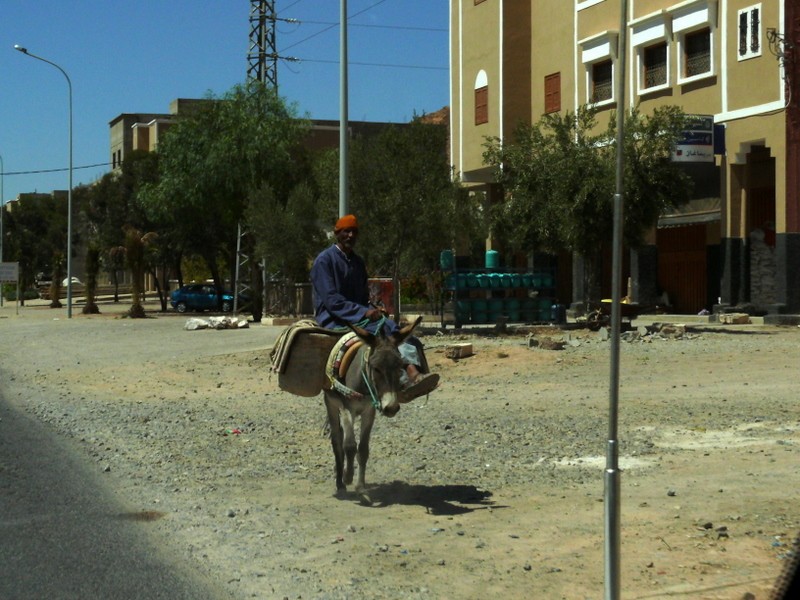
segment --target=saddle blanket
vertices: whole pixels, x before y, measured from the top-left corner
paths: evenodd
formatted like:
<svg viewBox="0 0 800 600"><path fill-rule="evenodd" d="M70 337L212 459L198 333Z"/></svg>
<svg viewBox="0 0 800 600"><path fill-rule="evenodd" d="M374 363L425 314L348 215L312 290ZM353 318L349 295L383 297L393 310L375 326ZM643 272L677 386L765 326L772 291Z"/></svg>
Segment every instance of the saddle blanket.
<svg viewBox="0 0 800 600"><path fill-rule="evenodd" d="M283 390L296 395L310 397L318 395L330 382L326 374L326 364L333 348L344 333L322 328L313 320L303 320L287 327L279 336L270 353L271 371L277 373L279 387Z"/></svg>

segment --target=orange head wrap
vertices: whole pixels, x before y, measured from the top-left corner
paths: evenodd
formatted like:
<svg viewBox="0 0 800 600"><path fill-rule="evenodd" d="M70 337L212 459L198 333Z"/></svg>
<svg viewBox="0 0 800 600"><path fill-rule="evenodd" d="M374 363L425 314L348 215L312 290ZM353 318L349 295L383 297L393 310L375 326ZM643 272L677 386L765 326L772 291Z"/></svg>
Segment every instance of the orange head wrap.
<svg viewBox="0 0 800 600"><path fill-rule="evenodd" d="M335 225L335 231L337 232L344 229L358 229L358 224L357 220L355 216L351 214L340 217L337 221Z"/></svg>

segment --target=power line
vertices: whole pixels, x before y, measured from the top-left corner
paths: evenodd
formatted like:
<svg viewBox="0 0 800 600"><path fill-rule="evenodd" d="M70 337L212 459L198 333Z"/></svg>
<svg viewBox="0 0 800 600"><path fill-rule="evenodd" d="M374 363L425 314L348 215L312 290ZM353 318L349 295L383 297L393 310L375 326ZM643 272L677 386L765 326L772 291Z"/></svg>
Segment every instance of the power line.
<svg viewBox="0 0 800 600"><path fill-rule="evenodd" d="M441 67L418 65L388 64L389 63L371 63L365 62L349 61L348 65L369 66L375 67L394 68L416 69L427 70L441 70L446 71L449 67ZM316 63L339 64L339 60L309 59L303 59L297 58L292 60L292 62L305 62Z"/></svg>
<svg viewBox="0 0 800 600"><path fill-rule="evenodd" d="M348 23L348 27L376 28L387 29L392 29L414 31L437 32L448 32L447 28L420 27L416 26L383 25L367 24L360 24ZM336 26L340 23L335 23L322 21L298 20L298 23L305 24L312 24Z"/></svg>
<svg viewBox="0 0 800 600"><path fill-rule="evenodd" d="M335 23L301 40L282 49L281 54L286 50L303 43L317 36L322 34L339 25L339 23ZM347 17L348 23L353 18L360 15L385 2L387 0L379 0L379 1L354 14Z"/></svg>
<svg viewBox="0 0 800 600"><path fill-rule="evenodd" d="M68 171L70 168L45 169L27 171L5 172L3 174L4 176L19 175L23 175L47 173ZM74 166L72 170L92 168L102 166L107 166L112 164L108 162L81 166Z"/></svg>

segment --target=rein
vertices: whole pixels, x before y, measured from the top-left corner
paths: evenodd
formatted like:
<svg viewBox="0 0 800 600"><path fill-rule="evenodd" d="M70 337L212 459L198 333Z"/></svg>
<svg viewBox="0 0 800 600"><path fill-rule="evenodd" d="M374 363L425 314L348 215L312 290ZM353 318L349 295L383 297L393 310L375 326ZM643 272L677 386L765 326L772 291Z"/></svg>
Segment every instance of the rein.
<svg viewBox="0 0 800 600"><path fill-rule="evenodd" d="M368 375L370 349L366 348L362 355L362 378L369 393L371 403L377 412L383 414L383 409L377 396L377 392L373 384ZM383 314L377 323L376 332L381 331L387 318ZM366 323L364 325L358 324L363 327L369 322L369 320L365 319Z"/></svg>
<svg viewBox="0 0 800 600"><path fill-rule="evenodd" d="M362 378L369 393L370 399L373 406L378 413L383 413L383 409L377 397L377 392L367 374L369 365L369 359L370 349L368 348L362 353Z"/></svg>
<svg viewBox="0 0 800 600"><path fill-rule="evenodd" d="M361 363L362 367L362 378L367 388L371 403L378 413L383 413L383 409L377 396L377 392L367 374L369 362L370 347L365 347L363 351ZM329 378L332 388L344 396L351 399L362 399L365 395L350 388L338 379L332 371L329 376Z"/></svg>

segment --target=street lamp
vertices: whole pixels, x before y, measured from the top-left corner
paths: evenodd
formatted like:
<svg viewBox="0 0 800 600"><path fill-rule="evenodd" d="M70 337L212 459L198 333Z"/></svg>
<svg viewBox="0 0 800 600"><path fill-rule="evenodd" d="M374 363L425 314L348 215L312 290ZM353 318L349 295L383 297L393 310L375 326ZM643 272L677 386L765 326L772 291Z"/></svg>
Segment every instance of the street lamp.
<svg viewBox="0 0 800 600"><path fill-rule="evenodd" d="M69 173L68 196L67 243L67 317L72 318L72 204L73 160L73 121L72 98L72 86L71 81L65 70L54 62L33 54L29 52L26 48L16 44L13 48L26 55L46 63L56 68L63 74L66 79L68 86L69 120Z"/></svg>

